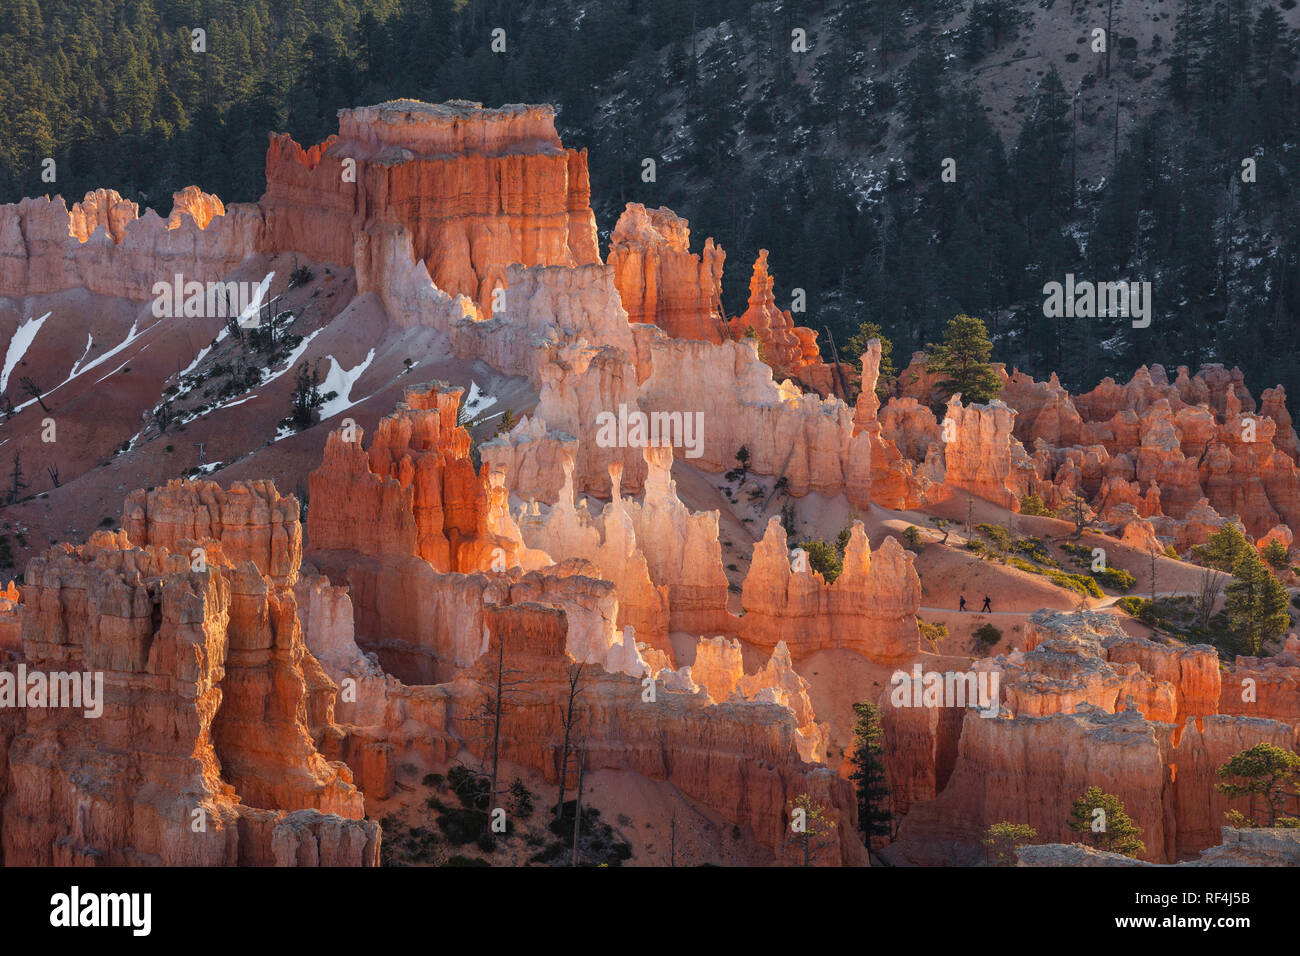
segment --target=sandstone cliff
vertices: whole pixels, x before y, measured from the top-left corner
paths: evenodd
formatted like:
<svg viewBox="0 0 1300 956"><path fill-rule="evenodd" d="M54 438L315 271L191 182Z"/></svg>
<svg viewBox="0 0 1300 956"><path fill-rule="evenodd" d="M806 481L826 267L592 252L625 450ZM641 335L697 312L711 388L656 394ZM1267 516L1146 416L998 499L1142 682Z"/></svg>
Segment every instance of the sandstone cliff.
<svg viewBox="0 0 1300 956"><path fill-rule="evenodd" d="M277 137L268 153L266 193L261 201L267 220L264 249L295 249L318 261L354 264L354 235L379 225L395 226L408 234L412 261L424 263L436 288L474 301L484 316L493 313L493 291L504 286L508 264L574 266L599 261L585 152L563 149L555 129L552 107L511 105L492 110L462 100L433 105L412 100L396 100L340 112L339 134L306 151L286 136ZM359 291L382 286L382 276L375 275Z"/></svg>
<svg viewBox="0 0 1300 956"><path fill-rule="evenodd" d="M346 766L326 760L315 748L305 726L306 706L323 676L302 642L292 592L261 574L251 561L227 564L218 540L178 541L179 553L158 546L132 547L124 534L99 533L86 546L57 548L31 562L27 572L22 665L31 670L88 672L103 675L102 717L78 708L39 708L5 711L7 763L0 834L7 865L261 865L302 863L378 865L378 826L362 820L362 799ZM191 571L190 543L206 548L207 570Z"/></svg>
<svg viewBox="0 0 1300 956"><path fill-rule="evenodd" d="M688 222L664 207L652 211L639 204L630 202L611 233L608 262L615 272L615 281L630 322L654 324L673 337L703 340L719 344L731 336L721 311L721 282L725 252L708 238L699 256L689 251L690 233Z"/></svg>
<svg viewBox="0 0 1300 956"><path fill-rule="evenodd" d="M744 583L742 598L746 613L740 620L740 635L753 645L774 648L783 641L796 660L815 651L831 648L851 649L875 661L890 663L905 659L919 650L919 636L915 616L920 604L920 584L910 555L890 536L872 553L860 521L853 524L840 576L828 585L817 571L793 569L788 543L779 519L772 518L754 552L754 558Z"/></svg>
<svg viewBox="0 0 1300 956"><path fill-rule="evenodd" d="M773 293L774 280L767 267L767 250L760 250L752 272L748 305L744 313L730 320L732 338L754 337L758 344L759 354L772 368L778 380L789 377L804 384L824 396L842 392L831 365L822 362L814 330L796 326L789 311L778 309Z"/></svg>
<svg viewBox="0 0 1300 956"><path fill-rule="evenodd" d="M373 556L414 556L440 570L471 571L523 563L533 567L546 558L528 553L508 512L505 487L485 469L476 472L469 455L470 436L456 421L462 391L435 386L407 388L406 399L394 414L383 418L368 451L362 450L360 428L353 437L341 428L330 433L321 467L311 474L309 487L313 504L308 517L308 535L313 551L345 550Z"/></svg>
<svg viewBox="0 0 1300 956"><path fill-rule="evenodd" d="M1118 796L1142 832L1147 861L1174 862L1214 845L1228 809L1248 810L1246 799L1229 799L1216 791L1216 768L1236 753L1263 741L1294 750L1295 726L1274 720L1217 713L1221 688L1217 656L1211 648L1165 645L1127 635L1109 616L1093 612L1039 613L1026 633L1027 651L977 662L973 669L1000 674L1001 713L990 719L964 709L955 720L920 714L890 715L887 695L882 698L891 786L912 799L897 842L884 852L898 863L979 862L983 857L979 841L987 827L1002 820L1030 824L1043 842L1070 842L1074 837L1066 824L1072 802L1092 784ZM957 752L949 767L942 755Z"/></svg>

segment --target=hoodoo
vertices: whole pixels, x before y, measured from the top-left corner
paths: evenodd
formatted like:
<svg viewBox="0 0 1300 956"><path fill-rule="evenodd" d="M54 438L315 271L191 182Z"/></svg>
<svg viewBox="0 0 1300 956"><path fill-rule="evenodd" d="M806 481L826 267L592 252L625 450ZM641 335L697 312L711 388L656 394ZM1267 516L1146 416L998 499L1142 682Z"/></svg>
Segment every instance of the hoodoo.
<svg viewBox="0 0 1300 956"><path fill-rule="evenodd" d="M0 846L7 864L357 865L462 861L899 865L986 862L990 828L1024 823L1044 842L1073 842L1070 807L1096 786L1120 802L1142 835L1141 861L1163 864L1244 853L1251 801L1221 788L1220 767L1254 746L1296 750L1300 645L1287 635L1291 552L1300 518L1300 445L1280 386L1253 396L1238 370L1141 367L1124 386L1109 378L1085 393L980 361L981 402L964 398L941 349L918 353L895 381L881 381L890 344L866 325L839 369L774 290L781 257L758 251L743 311L723 306L725 250L709 237L692 252L689 223L670 209L627 203L601 260L586 153L563 145L551 106L396 101L338 111L338 133L310 148L273 133L260 202L229 205L193 186L176 193L167 220L108 189L0 207L0 333L7 338L0 442L15 463L0 558L12 547L17 581L0 593L0 676L69 671L103 678L102 716L51 706L0 707ZM152 311L155 283L248 283L253 324L205 307ZM981 691L973 697L890 692L897 674ZM483 821L508 808L505 832Z"/></svg>

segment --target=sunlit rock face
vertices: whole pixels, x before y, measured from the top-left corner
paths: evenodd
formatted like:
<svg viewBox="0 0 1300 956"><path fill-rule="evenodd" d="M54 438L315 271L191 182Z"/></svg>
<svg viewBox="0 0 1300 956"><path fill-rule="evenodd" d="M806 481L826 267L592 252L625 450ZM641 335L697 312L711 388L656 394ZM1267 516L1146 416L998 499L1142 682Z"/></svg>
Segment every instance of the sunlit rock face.
<svg viewBox="0 0 1300 956"><path fill-rule="evenodd" d="M382 233L385 226L400 230L411 261L424 263L435 286L452 296L466 295L485 316L493 312L493 291L506 285L505 269L511 264L572 266L599 262L585 151L564 149L556 132L552 107L511 105L492 110L463 100L431 105L410 99L340 111L339 133L306 151L285 134L273 139L267 162L267 191L260 203L267 219L264 248L296 249L319 261L353 265L361 234ZM383 272L357 267L367 278L363 291L384 285Z"/></svg>

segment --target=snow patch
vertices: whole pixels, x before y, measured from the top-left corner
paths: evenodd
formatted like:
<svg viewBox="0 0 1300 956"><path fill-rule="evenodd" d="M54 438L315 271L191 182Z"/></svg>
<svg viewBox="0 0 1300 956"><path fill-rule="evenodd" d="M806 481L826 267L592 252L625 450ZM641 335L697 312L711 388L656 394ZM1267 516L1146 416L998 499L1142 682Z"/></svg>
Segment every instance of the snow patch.
<svg viewBox="0 0 1300 956"><path fill-rule="evenodd" d="M20 325L15 332L8 346L2 372L0 372L0 392L4 391L7 386L10 375L17 366L32 343L40 329L52 313L48 312L43 316L35 319L30 319Z"/></svg>
<svg viewBox="0 0 1300 956"><path fill-rule="evenodd" d="M351 370L343 370L333 355L329 355L330 368L319 388L322 394L337 393L336 397L324 403L320 408L320 420L326 420L359 403L360 399L352 402L350 395L352 387L373 361L376 349L371 348L363 361Z"/></svg>
<svg viewBox="0 0 1300 956"><path fill-rule="evenodd" d="M133 358L129 358L115 369L96 381L94 384L98 384L125 368ZM147 344L133 357L137 357L150 346Z"/></svg>
<svg viewBox="0 0 1300 956"><path fill-rule="evenodd" d="M324 326L305 336L294 351L290 354L284 367L279 371L273 373L262 382L262 386L268 385L295 367L298 361L307 350L312 340L328 326Z"/></svg>
<svg viewBox="0 0 1300 956"><path fill-rule="evenodd" d="M81 364L85 359L93 345L93 335L88 333L87 344L82 355L73 366L65 382L74 378L78 375Z"/></svg>
<svg viewBox="0 0 1300 956"><path fill-rule="evenodd" d="M144 333L138 330L138 322L134 320L126 338L116 346L78 370L78 375L84 373L105 363L111 358L125 349Z"/></svg>
<svg viewBox="0 0 1300 956"><path fill-rule="evenodd" d="M271 271L261 281L250 302L237 319L237 324L241 327L247 327L245 323L250 319L259 314L263 299L276 272Z"/></svg>
<svg viewBox="0 0 1300 956"><path fill-rule="evenodd" d="M466 398L463 405L462 418L467 419L473 418L480 412L497 404L498 398L481 391L476 382L471 381L470 393Z"/></svg>

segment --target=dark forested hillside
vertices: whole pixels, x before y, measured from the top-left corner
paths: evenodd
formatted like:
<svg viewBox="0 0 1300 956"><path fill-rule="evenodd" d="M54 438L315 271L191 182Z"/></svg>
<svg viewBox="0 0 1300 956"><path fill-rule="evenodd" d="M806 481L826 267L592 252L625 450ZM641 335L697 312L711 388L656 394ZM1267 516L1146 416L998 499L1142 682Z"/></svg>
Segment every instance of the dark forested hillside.
<svg viewBox="0 0 1300 956"><path fill-rule="evenodd" d="M1300 297L1295 0L780 0L191 0L6 0L0 12L0 200L55 192L74 198L103 185L167 212L170 192L193 182L231 202L259 195L267 130L287 130L307 144L334 132L336 109L395 97L555 103L566 144L590 148L597 222L607 232L626 201L668 205L690 220L696 242L712 234L727 250L726 306L742 309L750 266L760 246L770 249L779 300L806 289L805 325L831 328L842 345L864 320L882 324L903 360L961 311L985 318L995 337L994 358L1078 388L1146 362L1240 364L1254 389L1281 382L1300 395L1300 371L1293 357ZM1136 330L1127 318L1046 318L1042 287L1069 274L1091 281L1152 282L1150 327ZM46 158L55 159L56 181L41 179ZM205 50L194 51L194 28L203 29ZM655 160L653 182L644 181L645 159Z"/></svg>

